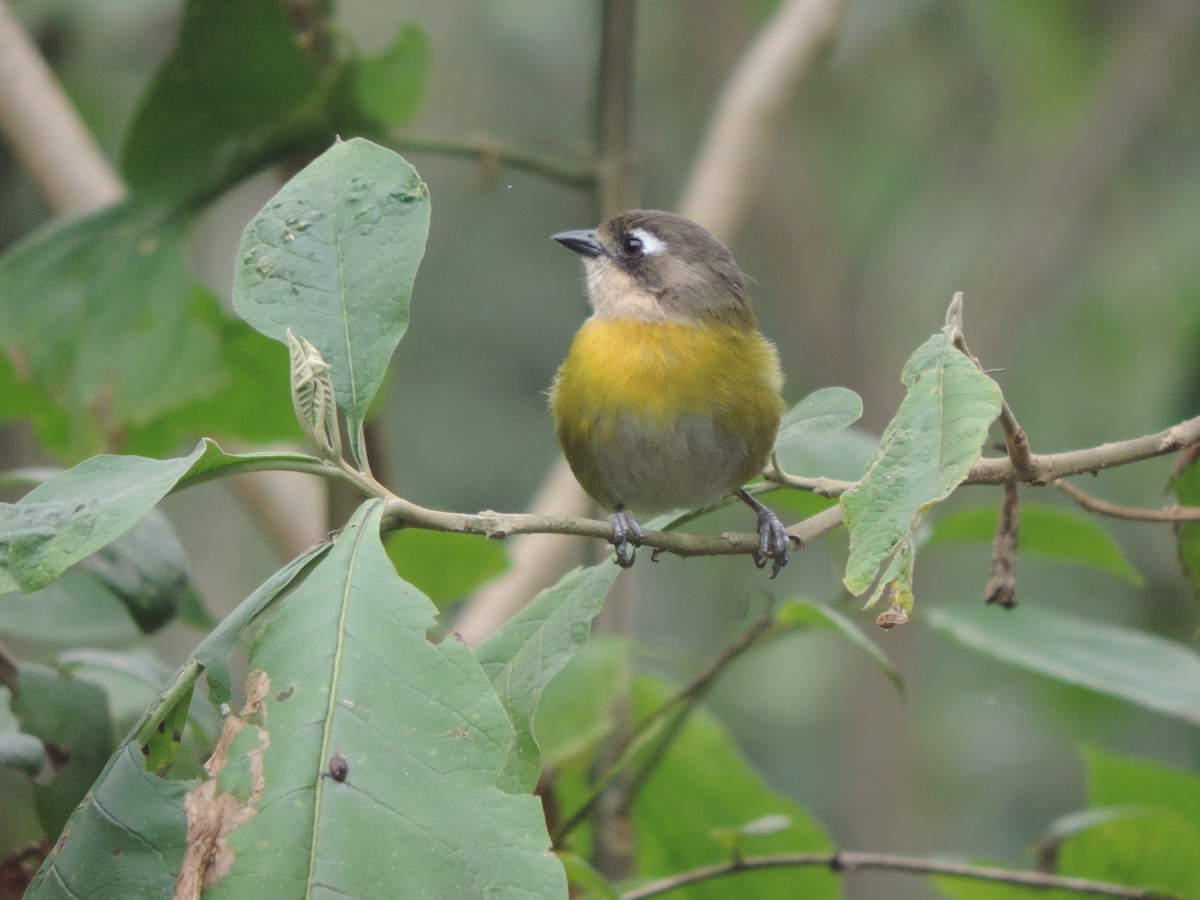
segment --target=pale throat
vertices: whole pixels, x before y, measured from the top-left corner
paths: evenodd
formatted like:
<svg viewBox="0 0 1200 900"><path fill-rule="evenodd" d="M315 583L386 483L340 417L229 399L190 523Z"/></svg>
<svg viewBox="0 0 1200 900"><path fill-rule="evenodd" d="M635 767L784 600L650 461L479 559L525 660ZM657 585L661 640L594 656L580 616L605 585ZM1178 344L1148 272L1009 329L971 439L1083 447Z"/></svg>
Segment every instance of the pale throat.
<svg viewBox="0 0 1200 900"><path fill-rule="evenodd" d="M600 257L585 260L585 272L588 297L596 319L612 321L621 320L634 320L652 323L675 322L694 325L694 320L662 305L654 294L643 287L637 281L606 258Z"/></svg>

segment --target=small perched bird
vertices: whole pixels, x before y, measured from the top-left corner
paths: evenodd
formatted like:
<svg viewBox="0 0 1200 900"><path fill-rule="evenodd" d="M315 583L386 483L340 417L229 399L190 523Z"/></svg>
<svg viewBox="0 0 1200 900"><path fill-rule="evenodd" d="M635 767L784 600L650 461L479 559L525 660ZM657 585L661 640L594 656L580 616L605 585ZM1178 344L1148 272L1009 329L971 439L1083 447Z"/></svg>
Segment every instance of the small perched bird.
<svg viewBox="0 0 1200 900"><path fill-rule="evenodd" d="M583 257L588 298L594 312L577 333L551 388L550 401L559 442L580 485L610 513L617 564L630 567L644 536L633 514L655 514L678 508L703 508L734 494L756 512L759 544L753 558L761 569L771 557L773 578L789 560L790 540L777 516L741 486L763 468L771 452L784 406L780 393L782 380L776 349L761 333L749 304L744 275L726 247L708 231L687 218L665 211L631 210L612 217L593 230L567 231L552 238Z"/></svg>

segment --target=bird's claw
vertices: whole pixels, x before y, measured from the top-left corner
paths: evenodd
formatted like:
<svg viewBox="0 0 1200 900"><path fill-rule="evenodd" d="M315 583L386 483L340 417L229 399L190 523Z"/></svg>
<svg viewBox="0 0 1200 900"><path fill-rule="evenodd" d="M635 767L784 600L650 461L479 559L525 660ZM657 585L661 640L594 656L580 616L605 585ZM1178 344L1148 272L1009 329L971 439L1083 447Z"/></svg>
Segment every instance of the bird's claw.
<svg viewBox="0 0 1200 900"><path fill-rule="evenodd" d="M616 554L616 563L623 568L629 568L634 564L636 557L636 548L642 546L644 539L644 534L639 524L631 514L623 510L617 510L608 517L613 530L610 542L614 547Z"/></svg>
<svg viewBox="0 0 1200 900"><path fill-rule="evenodd" d="M791 547L791 539L777 515L764 506L757 513L757 530L759 538L759 544L753 555L756 566L761 569L765 567L768 558L771 558L772 564L771 579L775 578L790 559Z"/></svg>

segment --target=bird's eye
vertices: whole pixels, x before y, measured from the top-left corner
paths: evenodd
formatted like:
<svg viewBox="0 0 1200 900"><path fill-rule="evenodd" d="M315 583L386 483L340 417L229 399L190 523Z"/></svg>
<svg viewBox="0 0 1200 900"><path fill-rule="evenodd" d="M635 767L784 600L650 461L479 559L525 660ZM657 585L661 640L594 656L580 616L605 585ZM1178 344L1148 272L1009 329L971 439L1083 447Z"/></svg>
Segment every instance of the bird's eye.
<svg viewBox="0 0 1200 900"><path fill-rule="evenodd" d="M631 235L627 235L623 239L621 246L622 253L626 258L633 259L637 259L644 255L644 243L642 239Z"/></svg>

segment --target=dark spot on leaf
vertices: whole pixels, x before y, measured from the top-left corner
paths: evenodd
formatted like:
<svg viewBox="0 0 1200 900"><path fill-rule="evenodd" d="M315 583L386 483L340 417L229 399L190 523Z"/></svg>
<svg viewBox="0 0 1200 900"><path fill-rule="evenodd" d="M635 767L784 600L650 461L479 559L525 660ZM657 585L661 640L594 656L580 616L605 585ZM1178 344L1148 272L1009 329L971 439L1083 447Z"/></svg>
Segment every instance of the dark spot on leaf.
<svg viewBox="0 0 1200 900"><path fill-rule="evenodd" d="M172 735L172 740L176 743L180 743L182 738L181 732L177 729L174 729Z"/></svg>
<svg viewBox="0 0 1200 900"><path fill-rule="evenodd" d="M143 744L140 749L143 756L149 757L150 753L150 748L148 744Z"/></svg>
<svg viewBox="0 0 1200 900"><path fill-rule="evenodd" d="M157 729L160 734L165 734L165 721L158 724Z"/></svg>
<svg viewBox="0 0 1200 900"><path fill-rule="evenodd" d="M291 698L294 692L294 684L285 689L278 692L275 696L276 702L283 702Z"/></svg>
<svg viewBox="0 0 1200 900"><path fill-rule="evenodd" d="M348 763L344 756L339 753L335 753L330 759L328 765L328 773L331 778L338 782L344 782L348 775Z"/></svg>

